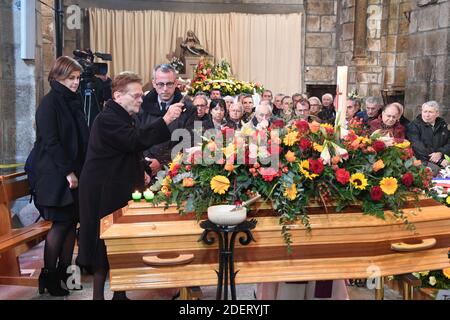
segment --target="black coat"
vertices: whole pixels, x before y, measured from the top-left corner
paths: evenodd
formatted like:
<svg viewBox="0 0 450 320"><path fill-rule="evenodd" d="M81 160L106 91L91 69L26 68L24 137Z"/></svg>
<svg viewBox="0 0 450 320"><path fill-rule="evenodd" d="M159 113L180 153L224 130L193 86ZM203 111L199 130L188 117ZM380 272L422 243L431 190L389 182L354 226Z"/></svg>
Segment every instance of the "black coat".
<svg viewBox="0 0 450 320"><path fill-rule="evenodd" d="M417 158L428 163L430 153L439 152L450 155L450 133L448 129L448 126L445 120L439 117L436 120L434 128L429 124L423 121L421 115L417 115L419 116L407 126L407 139L411 142L414 153Z"/></svg>
<svg viewBox="0 0 450 320"><path fill-rule="evenodd" d="M323 107L323 109L319 112L317 116L321 119L323 123L326 123L334 125L335 123L336 115L336 111L334 106L333 105L328 107Z"/></svg>
<svg viewBox="0 0 450 320"><path fill-rule="evenodd" d="M66 176L72 172L79 178L84 160L88 141L89 132L81 106L81 102L76 94L57 81L51 81L51 91L43 97L36 113L36 138L34 163L36 176L36 204L43 206L61 207L73 204L74 200Z"/></svg>
<svg viewBox="0 0 450 320"><path fill-rule="evenodd" d="M109 100L105 105L104 109L95 120L91 130L86 160L80 182L80 227L79 244L80 248L78 260L81 265L89 266L95 263L95 254L99 238L99 223L101 218L125 206L134 190L143 186L144 171L141 160L143 150L153 145L170 139L170 131L162 118L158 118L152 123L144 127L135 126L133 118L116 102Z"/></svg>
<svg viewBox="0 0 450 320"><path fill-rule="evenodd" d="M155 88L144 97L140 112L138 114L138 119L141 127L147 125L155 120L164 116L166 112L166 110L161 111L158 101L158 95ZM159 144L155 144L146 150L145 149L144 156L157 159L161 165L168 165L171 161L171 152L173 147L178 144L181 140L175 141L171 141L170 140ZM191 105L185 104L185 110L178 119L169 124L168 128L169 128L171 134L177 129L188 129L192 138L192 131L194 126L194 122L197 113L196 108ZM180 91L176 89L172 103L172 104L180 102L183 97ZM190 140L188 145L190 145L192 140Z"/></svg>

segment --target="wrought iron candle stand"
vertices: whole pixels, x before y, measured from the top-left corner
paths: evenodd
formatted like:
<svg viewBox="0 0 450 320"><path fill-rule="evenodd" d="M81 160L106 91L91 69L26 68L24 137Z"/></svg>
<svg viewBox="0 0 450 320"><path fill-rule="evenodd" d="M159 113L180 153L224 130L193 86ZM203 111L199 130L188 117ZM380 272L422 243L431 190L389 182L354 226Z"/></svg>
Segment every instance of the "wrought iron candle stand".
<svg viewBox="0 0 450 320"><path fill-rule="evenodd" d="M247 237L239 237L239 243L242 245L248 245L251 241L255 241L252 235L251 230L255 228L257 223L257 219L251 219L234 226L223 226L215 224L208 220L202 221L199 226L204 229L204 230L199 240L208 245L214 244L214 237L208 237L208 233L212 232L216 233L219 244L219 271L216 270L218 281L216 296L216 300L222 300L222 290L223 292L223 300L228 300L228 280L229 278L231 293L231 299L236 301L236 296L235 277L239 270L235 272L234 269L234 249L236 237L238 233L244 233Z"/></svg>

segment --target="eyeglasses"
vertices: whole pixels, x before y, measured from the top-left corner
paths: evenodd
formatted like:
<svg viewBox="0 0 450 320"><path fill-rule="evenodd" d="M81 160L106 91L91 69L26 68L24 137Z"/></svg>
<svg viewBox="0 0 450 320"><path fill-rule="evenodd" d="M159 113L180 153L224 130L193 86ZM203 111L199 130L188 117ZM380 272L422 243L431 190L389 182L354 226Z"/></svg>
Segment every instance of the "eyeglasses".
<svg viewBox="0 0 450 320"><path fill-rule="evenodd" d="M193 105L197 108L206 108L209 106L205 105Z"/></svg>
<svg viewBox="0 0 450 320"><path fill-rule="evenodd" d="M165 85L167 88L171 88L176 84L173 82L169 82L165 83L161 82L157 82L159 83L156 83L156 86L161 89L164 88Z"/></svg>
<svg viewBox="0 0 450 320"><path fill-rule="evenodd" d="M127 92L126 94L132 97L133 99L137 100L144 97L144 95L140 93L132 94Z"/></svg>

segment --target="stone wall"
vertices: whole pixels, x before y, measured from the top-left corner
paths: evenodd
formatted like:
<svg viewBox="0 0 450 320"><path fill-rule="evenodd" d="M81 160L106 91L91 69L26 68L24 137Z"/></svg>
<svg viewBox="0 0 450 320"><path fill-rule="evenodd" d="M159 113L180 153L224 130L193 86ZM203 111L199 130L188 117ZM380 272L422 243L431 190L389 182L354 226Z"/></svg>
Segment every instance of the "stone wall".
<svg viewBox="0 0 450 320"><path fill-rule="evenodd" d="M336 30L337 8L337 0L308 0L305 5L306 13L305 48L305 84L335 84L336 74Z"/></svg>
<svg viewBox="0 0 450 320"><path fill-rule="evenodd" d="M411 109L416 116L420 107L424 101L435 100L442 104L444 107L442 114L447 120L450 120L450 115L448 111L450 107L450 1L446 0L432 1L424 1L416 0L413 6L410 17L409 34L409 40L411 44L408 54L408 71L406 83L406 103Z"/></svg>
<svg viewBox="0 0 450 320"><path fill-rule="evenodd" d="M34 125L34 119L36 104L44 89L41 87L42 79L41 73L37 72L42 64L42 43L40 39L40 4L36 0L36 53L35 60L21 60L20 55L20 1L4 0L0 2L0 45L1 49L0 66L0 164L23 163L32 147L35 138Z"/></svg>

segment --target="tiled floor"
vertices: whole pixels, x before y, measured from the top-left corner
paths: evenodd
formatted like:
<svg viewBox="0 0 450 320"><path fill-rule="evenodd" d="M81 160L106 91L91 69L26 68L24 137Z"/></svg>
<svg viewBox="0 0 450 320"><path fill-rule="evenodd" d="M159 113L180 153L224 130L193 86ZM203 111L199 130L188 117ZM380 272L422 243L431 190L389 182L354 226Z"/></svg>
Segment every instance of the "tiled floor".
<svg viewBox="0 0 450 320"><path fill-rule="evenodd" d="M88 300L92 299L92 276L84 275L82 277L83 290L79 291L71 291L70 295L66 297L53 297L47 294L39 295L37 288L16 286L4 286L0 285L0 300ZM133 291L127 292L128 298L133 299L170 300L176 293L177 289L163 289L161 290L149 290ZM22 269L34 269L38 272L42 265L43 243L20 257ZM374 291L364 288L349 286L348 291L351 300L370 300L374 299ZM254 293L257 285L250 284L248 285L237 285L237 295L239 300L255 300ZM216 287L202 287L203 300L211 300L215 299ZM396 292L387 288L385 288L385 300L398 300L402 297ZM107 284L105 290L105 299L111 299L112 294Z"/></svg>

